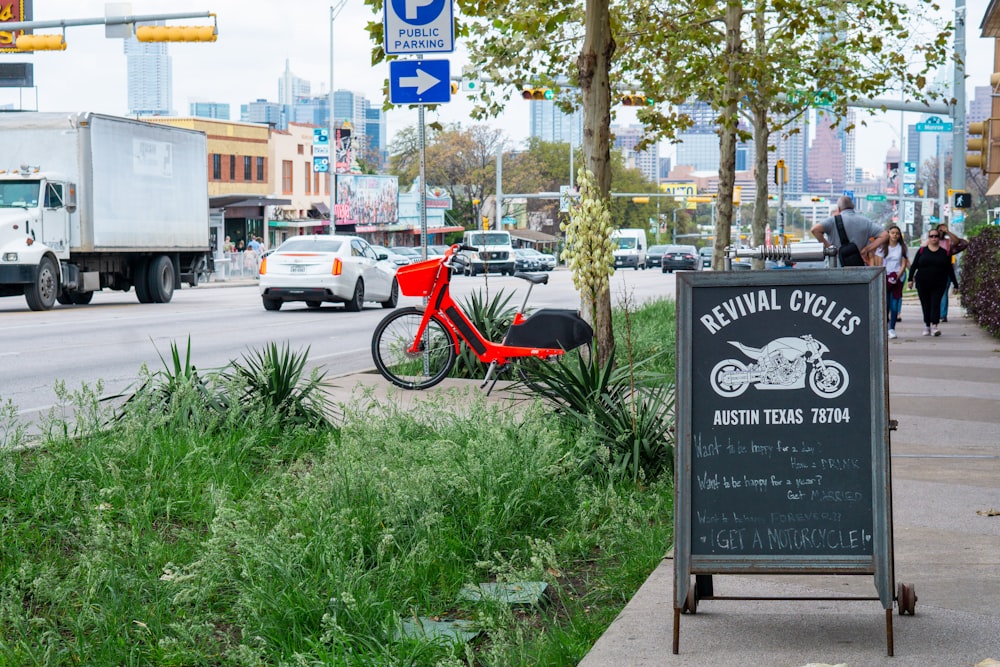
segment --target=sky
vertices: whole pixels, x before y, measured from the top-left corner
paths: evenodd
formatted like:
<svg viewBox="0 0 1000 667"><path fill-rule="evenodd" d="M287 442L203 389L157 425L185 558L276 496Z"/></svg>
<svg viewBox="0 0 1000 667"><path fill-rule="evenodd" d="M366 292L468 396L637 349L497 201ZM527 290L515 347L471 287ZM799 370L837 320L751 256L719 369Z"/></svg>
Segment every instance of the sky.
<svg viewBox="0 0 1000 667"><path fill-rule="evenodd" d="M288 60L292 73L311 82L313 94L327 93L331 67L331 4L302 0L285 0L281 4L235 0L132 0L131 15L211 11L217 15L219 37L216 43L173 43L168 48L173 61L173 110L187 116L190 101L228 102L232 120L239 120L239 105L261 98L277 102L278 82ZM67 50L29 55L0 53L5 62L34 62L36 90L0 89L0 103L42 111L91 111L121 115L127 113L126 61L121 39L106 38L104 25L66 27ZM371 66L366 24L383 20L359 0L334 0L333 6L340 5L335 17L332 56L335 88L359 92L376 104L381 104L388 65ZM981 39L979 27L989 0L966 0L967 96L971 102L975 85L987 85L993 66L993 39ZM901 112L891 111L857 130L858 166L880 174L886 153L894 141L898 146ZM105 2L93 0L34 0L34 20L99 19L105 15ZM493 121L518 146L529 135L528 103L518 97L511 99L503 116ZM453 101L425 114L427 122L470 123L471 103L455 97ZM400 107L387 114L389 136L416 123L417 112ZM433 56L450 59L452 75L461 70L464 59L460 42L454 54ZM634 111L619 107L618 124L634 122ZM905 113L903 125L923 120L916 113ZM207 23L210 19L193 19L171 23Z"/></svg>

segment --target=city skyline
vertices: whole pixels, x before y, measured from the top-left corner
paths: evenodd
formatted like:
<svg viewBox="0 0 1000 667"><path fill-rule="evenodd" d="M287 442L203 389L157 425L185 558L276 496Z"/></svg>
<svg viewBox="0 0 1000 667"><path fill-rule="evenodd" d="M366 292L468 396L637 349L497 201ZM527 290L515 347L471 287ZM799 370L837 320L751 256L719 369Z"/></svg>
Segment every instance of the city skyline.
<svg viewBox="0 0 1000 667"><path fill-rule="evenodd" d="M276 85L289 61L296 75L311 83L313 90L330 91L330 6L288 2L280 12L248 11L246 3L235 0L206 0L205 4L179 3L174 0L137 0L131 4L133 15L210 10L218 15L219 39L214 43L179 43L168 46L173 63L173 110L184 114L192 103L209 102L229 105L232 110L257 99L276 99ZM88 110L121 115L128 113L126 60L120 40L105 38L103 25L67 28L67 52L2 53L3 62L34 62L36 90L0 89L0 103L30 108L46 111ZM354 0L345 4L334 21L334 88L359 93L380 107L388 66L370 66L371 43L365 28L368 23L382 20L367 7ZM922 119L915 113L888 112L872 118L859 110L856 164L876 174L891 144L908 140L906 127ZM993 61L993 40L979 38L979 26L988 0L970 0L967 4L967 98L971 103L974 86L987 84ZM52 0L34 5L34 20L103 17L106 2L91 0ZM501 118L483 121L504 131L517 146L530 135L531 104L512 95ZM462 98L426 112L426 122L471 124L471 104ZM400 131L416 124L417 110L396 107L385 115L389 142ZM634 109L617 107L613 124L625 126L635 123ZM450 61L453 75L459 72L465 61L460 42L455 54L440 56ZM672 157L675 149L661 144L661 157ZM173 23L208 23L207 19Z"/></svg>

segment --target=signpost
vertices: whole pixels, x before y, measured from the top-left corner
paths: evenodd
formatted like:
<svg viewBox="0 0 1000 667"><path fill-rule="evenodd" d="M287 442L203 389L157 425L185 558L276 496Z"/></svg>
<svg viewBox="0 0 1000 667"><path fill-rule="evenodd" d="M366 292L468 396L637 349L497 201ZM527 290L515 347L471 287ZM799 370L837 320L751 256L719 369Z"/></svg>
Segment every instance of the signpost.
<svg viewBox="0 0 1000 667"><path fill-rule="evenodd" d="M446 60L397 60L390 62L390 101L394 104L433 104L449 102L451 98L450 83L450 63Z"/></svg>
<svg viewBox="0 0 1000 667"><path fill-rule="evenodd" d="M887 196L883 194L870 194L866 196L866 201L881 202L887 201Z"/></svg>
<svg viewBox="0 0 1000 667"><path fill-rule="evenodd" d="M330 170L329 166L330 162L330 154L329 131L325 128L314 128L312 149L313 157L313 173L328 173Z"/></svg>
<svg viewBox="0 0 1000 667"><path fill-rule="evenodd" d="M384 21L384 50L387 55L412 55L430 53L449 53L454 51L454 16L452 0L390 0L385 2Z"/></svg>

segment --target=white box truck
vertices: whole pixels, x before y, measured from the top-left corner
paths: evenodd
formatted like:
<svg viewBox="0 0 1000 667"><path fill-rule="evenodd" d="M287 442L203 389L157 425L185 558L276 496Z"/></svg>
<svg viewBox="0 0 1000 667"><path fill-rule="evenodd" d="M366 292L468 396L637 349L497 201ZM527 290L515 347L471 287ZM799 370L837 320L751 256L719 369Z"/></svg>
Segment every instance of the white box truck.
<svg viewBox="0 0 1000 667"><path fill-rule="evenodd" d="M127 291L133 287L141 303L168 303L183 280L193 285L212 270L207 185L207 141L203 132L92 113L0 113L0 296L24 295L30 310L48 310L57 302L64 305L90 303L94 292L104 289Z"/></svg>
<svg viewBox="0 0 1000 667"><path fill-rule="evenodd" d="M612 232L614 263L615 269L629 267L637 269L646 269L646 235L644 229L630 228L623 228Z"/></svg>

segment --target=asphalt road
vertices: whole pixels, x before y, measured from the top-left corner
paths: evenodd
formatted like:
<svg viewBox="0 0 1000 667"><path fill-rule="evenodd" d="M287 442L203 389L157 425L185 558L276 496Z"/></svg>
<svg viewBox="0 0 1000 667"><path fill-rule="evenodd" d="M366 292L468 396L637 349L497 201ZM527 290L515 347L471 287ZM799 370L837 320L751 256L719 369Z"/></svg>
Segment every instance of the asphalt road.
<svg viewBox="0 0 1000 667"><path fill-rule="evenodd" d="M340 305L326 304L318 310L308 310L304 304L286 304L278 313L263 310L256 284L244 283L214 283L177 291L169 304L138 304L134 293L100 292L88 306L56 306L52 311L30 312L22 297L0 298L0 401L12 401L25 420L34 421L54 408L60 409L55 388L59 381L71 390L102 383L101 395L118 394L134 383L143 364L154 370L163 366L160 356L169 362L171 342L176 343L184 356L189 336L193 364L202 369L219 367L249 351L259 349L268 342L287 343L293 351L309 349L310 364L322 366L331 377L371 369L370 342L373 330L388 311L373 303L359 313L346 313ZM674 295L674 275L651 271L622 270L612 278L612 296L615 303L634 302ZM568 271L563 269L550 273L550 284L534 288L528 307L577 307L579 301ZM453 282L453 295L459 302L477 288L516 291L512 304L520 305L527 283L512 277L457 277ZM401 297L400 306L420 304L420 299Z"/></svg>

